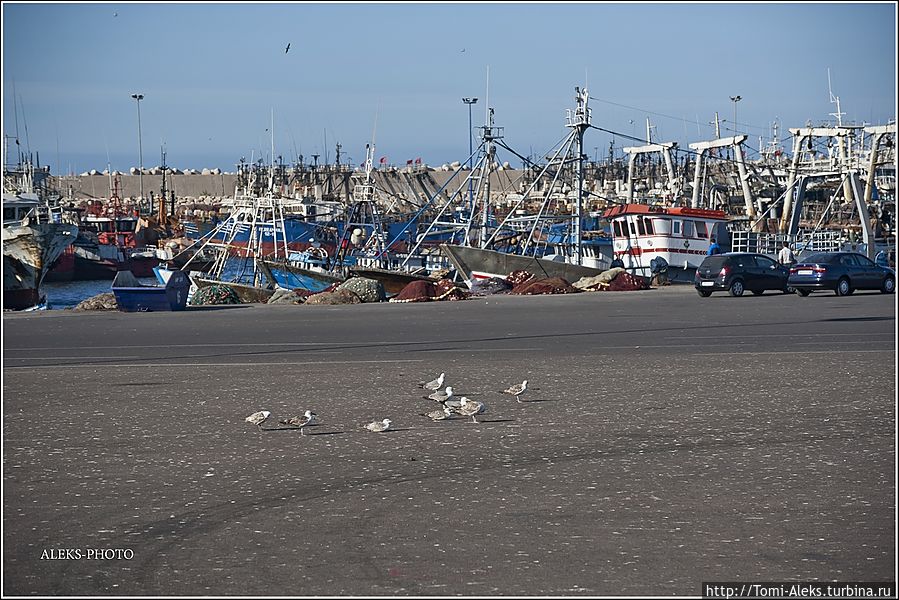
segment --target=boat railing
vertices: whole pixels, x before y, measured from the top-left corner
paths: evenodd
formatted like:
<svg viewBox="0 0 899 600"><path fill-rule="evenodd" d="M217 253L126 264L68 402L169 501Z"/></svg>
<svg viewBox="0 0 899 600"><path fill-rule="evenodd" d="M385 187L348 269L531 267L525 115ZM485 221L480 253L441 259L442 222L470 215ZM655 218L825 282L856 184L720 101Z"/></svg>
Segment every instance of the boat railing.
<svg viewBox="0 0 899 600"><path fill-rule="evenodd" d="M765 254L771 256L776 256L786 241L795 252L835 252L843 250L850 241L841 231L831 230L824 230L814 231L800 230L796 236L792 237L786 234L778 233L755 232L746 230L731 231L731 252L744 252ZM859 243L856 247L863 247Z"/></svg>

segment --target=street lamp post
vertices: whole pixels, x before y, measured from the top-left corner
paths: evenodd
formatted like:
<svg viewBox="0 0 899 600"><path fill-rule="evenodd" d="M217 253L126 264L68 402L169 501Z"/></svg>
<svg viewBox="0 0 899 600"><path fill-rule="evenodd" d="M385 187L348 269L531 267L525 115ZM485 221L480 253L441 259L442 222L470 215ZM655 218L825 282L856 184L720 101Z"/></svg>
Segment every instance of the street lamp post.
<svg viewBox="0 0 899 600"><path fill-rule="evenodd" d="M463 103L468 104L469 114L469 155L469 202L473 203L473 195L471 175L473 147L472 126L472 105L478 101L478 98L466 98L462 98Z"/></svg>
<svg viewBox="0 0 899 600"><path fill-rule="evenodd" d="M140 197L140 202L143 206L144 194L142 179L143 170L142 153L141 123L140 114L140 101L144 98L143 94L132 94L131 97L137 101L138 128L139 138L139 175Z"/></svg>

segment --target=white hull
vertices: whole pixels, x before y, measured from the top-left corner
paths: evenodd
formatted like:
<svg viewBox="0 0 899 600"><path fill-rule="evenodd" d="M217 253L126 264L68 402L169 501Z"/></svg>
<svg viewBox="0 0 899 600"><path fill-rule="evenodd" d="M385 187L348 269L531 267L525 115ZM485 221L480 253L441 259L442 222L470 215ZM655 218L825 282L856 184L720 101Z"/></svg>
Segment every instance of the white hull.
<svg viewBox="0 0 899 600"><path fill-rule="evenodd" d="M21 310L41 303L44 298L41 288L44 278L51 267L68 246L73 243L78 233L78 226L66 224L45 223L33 225L10 225L3 228L3 251L4 309Z"/></svg>

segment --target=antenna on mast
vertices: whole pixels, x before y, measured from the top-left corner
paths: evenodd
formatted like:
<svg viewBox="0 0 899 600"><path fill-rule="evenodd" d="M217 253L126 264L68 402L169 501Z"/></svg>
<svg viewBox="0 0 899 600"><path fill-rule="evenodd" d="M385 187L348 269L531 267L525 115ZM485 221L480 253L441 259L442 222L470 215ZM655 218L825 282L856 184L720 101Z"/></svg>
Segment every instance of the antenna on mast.
<svg viewBox="0 0 899 600"><path fill-rule="evenodd" d="M271 153L270 160L271 166L269 178L269 189L270 193L274 193L274 131L273 110L273 106L271 109L271 122L270 129L271 137L270 135L271 143Z"/></svg>
<svg viewBox="0 0 899 600"><path fill-rule="evenodd" d="M485 123L489 118L490 109L489 96L489 65L487 65L486 91L485 104Z"/></svg>
<svg viewBox="0 0 899 600"><path fill-rule="evenodd" d="M841 112L840 105L840 100L838 96L834 96L832 91L831 80L831 74L829 66L827 70L828 76L828 85L830 101L832 104L836 104L836 113L828 113L832 116L835 116L837 119L837 126L840 127L842 126L842 117L845 113Z"/></svg>

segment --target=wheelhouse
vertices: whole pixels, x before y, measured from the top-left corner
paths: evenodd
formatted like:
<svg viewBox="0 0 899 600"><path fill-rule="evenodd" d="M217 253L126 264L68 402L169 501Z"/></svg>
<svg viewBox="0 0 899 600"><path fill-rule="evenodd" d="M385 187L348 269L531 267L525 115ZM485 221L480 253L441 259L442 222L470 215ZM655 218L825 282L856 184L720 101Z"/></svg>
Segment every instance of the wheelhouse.
<svg viewBox="0 0 899 600"><path fill-rule="evenodd" d="M607 209L602 216L609 220L612 228L614 257L621 259L627 269L648 270L652 259L661 256L671 267L683 269L695 269L707 254L713 237L721 244L728 238L726 229L727 217L723 211L677 207L658 207L641 204L626 204Z"/></svg>

